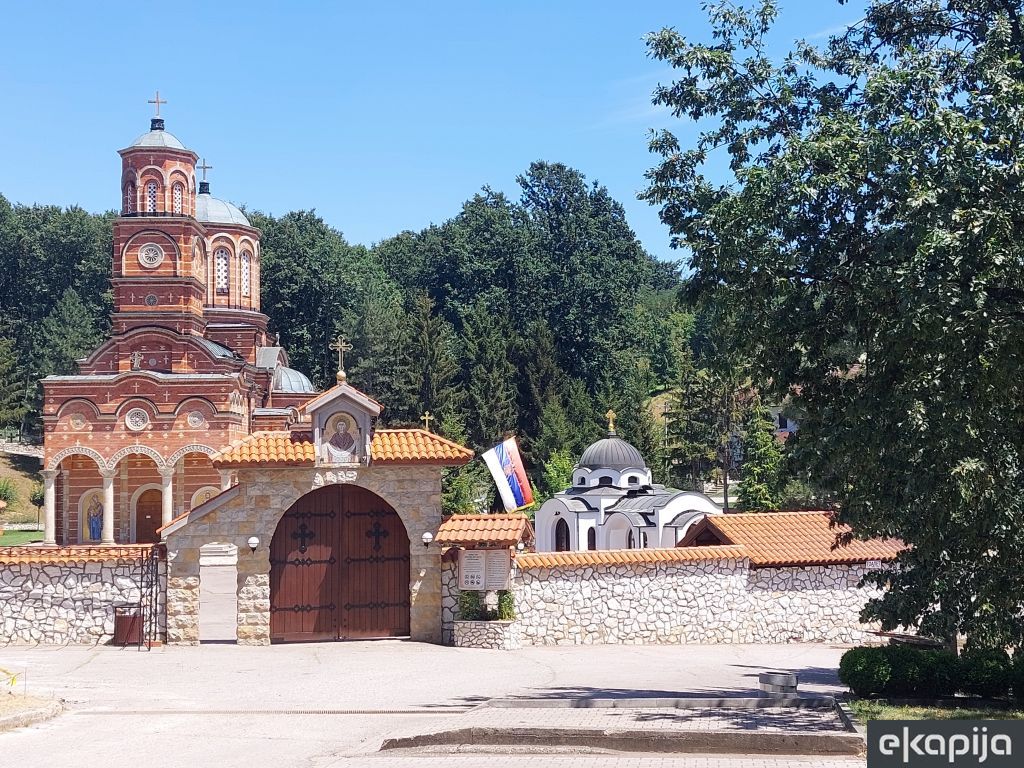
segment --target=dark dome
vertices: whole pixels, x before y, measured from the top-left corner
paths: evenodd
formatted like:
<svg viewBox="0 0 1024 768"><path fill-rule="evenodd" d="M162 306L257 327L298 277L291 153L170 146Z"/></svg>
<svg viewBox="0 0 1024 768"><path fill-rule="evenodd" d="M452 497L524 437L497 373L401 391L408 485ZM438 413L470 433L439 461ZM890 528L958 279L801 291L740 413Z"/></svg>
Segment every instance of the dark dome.
<svg viewBox="0 0 1024 768"><path fill-rule="evenodd" d="M612 432L608 436L593 443L585 450L580 460L579 467L594 469L606 468L620 471L629 468L642 468L647 467L645 461L639 450L626 441L618 437Z"/></svg>

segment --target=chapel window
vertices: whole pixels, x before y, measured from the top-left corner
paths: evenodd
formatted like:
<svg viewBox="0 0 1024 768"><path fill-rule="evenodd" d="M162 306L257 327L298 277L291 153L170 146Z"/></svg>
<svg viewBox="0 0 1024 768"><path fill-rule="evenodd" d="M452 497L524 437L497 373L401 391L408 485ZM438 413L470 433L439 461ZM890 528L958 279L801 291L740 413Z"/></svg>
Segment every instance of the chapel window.
<svg viewBox="0 0 1024 768"><path fill-rule="evenodd" d="M172 193L173 197L173 213L176 215L181 215L183 211L183 186L179 183L174 184Z"/></svg>
<svg viewBox="0 0 1024 768"><path fill-rule="evenodd" d="M136 189L134 183L129 182L124 189L124 196L123 209L126 214L134 213L135 209L135 201Z"/></svg>
<svg viewBox="0 0 1024 768"><path fill-rule="evenodd" d="M601 476L599 479L599 486L612 486L612 478L609 476Z"/></svg>
<svg viewBox="0 0 1024 768"><path fill-rule="evenodd" d="M627 549L635 549L635 541L633 531L631 527L627 535Z"/></svg>
<svg viewBox="0 0 1024 768"><path fill-rule="evenodd" d="M628 484L631 485L636 485L638 484L638 480L637 476L629 476L628 480Z"/></svg>
<svg viewBox="0 0 1024 768"><path fill-rule="evenodd" d="M241 274L240 278L241 284L241 291L242 295L247 297L250 295L251 281L251 254L247 251L243 251L241 261Z"/></svg>
<svg viewBox="0 0 1024 768"><path fill-rule="evenodd" d="M155 213L157 210L157 183L154 181L149 181L146 185L146 213Z"/></svg>
<svg viewBox="0 0 1024 768"><path fill-rule="evenodd" d="M564 519L559 519L556 525L555 532L555 551L570 551L570 533L568 525Z"/></svg>
<svg viewBox="0 0 1024 768"><path fill-rule="evenodd" d="M597 549L596 544L596 528L589 528L587 535L587 546L588 550L593 551Z"/></svg>
<svg viewBox="0 0 1024 768"><path fill-rule="evenodd" d="M217 294L227 294L229 289L229 251L224 248L220 248L215 251L215 262L214 266L215 272L215 285Z"/></svg>

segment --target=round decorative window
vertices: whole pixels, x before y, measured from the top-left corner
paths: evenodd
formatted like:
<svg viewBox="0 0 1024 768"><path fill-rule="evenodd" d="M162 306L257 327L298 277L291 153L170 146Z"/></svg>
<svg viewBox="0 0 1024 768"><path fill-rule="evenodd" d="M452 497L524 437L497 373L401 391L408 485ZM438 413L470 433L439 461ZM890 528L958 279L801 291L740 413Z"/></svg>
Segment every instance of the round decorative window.
<svg viewBox="0 0 1024 768"><path fill-rule="evenodd" d="M158 267L162 262L164 258L164 253L161 247L154 243L148 243L140 248L138 259L142 266L150 269Z"/></svg>
<svg viewBox="0 0 1024 768"><path fill-rule="evenodd" d="M191 411L187 417L187 422L190 427L199 428L205 425L206 421L204 415L198 411Z"/></svg>
<svg viewBox="0 0 1024 768"><path fill-rule="evenodd" d="M146 306L152 307L157 305L158 301L158 297L154 294L148 294L145 298L145 302Z"/></svg>
<svg viewBox="0 0 1024 768"><path fill-rule="evenodd" d="M85 428L87 424L87 422L84 416L76 413L70 416L69 423L72 428L76 430L81 430Z"/></svg>
<svg viewBox="0 0 1024 768"><path fill-rule="evenodd" d="M140 408L132 408L125 416L125 424L128 429L134 431L140 431L146 428L150 422L149 415L146 411Z"/></svg>

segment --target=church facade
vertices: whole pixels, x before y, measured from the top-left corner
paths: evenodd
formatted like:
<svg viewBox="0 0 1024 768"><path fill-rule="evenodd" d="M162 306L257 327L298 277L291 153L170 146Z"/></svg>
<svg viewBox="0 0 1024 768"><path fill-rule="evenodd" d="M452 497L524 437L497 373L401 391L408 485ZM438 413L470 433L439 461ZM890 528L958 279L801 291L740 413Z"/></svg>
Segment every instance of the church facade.
<svg viewBox="0 0 1024 768"><path fill-rule="evenodd" d="M472 452L426 430L377 428L382 406L347 382L341 363L345 344L340 341L337 385L321 394L304 374L289 367L287 353L268 332L268 318L260 310L260 233L237 207L211 196L209 182L196 180L199 156L170 134L158 115L148 131L121 152L120 215L115 223L112 262L114 305L111 338L80 362L77 374L44 378L44 486L45 544L68 546L163 544L167 552L167 639L172 642L199 642L200 553L213 547L237 557L238 641L251 643L357 637L403 636L436 641L440 636L440 553L420 542L441 524L441 469L469 462Z"/></svg>

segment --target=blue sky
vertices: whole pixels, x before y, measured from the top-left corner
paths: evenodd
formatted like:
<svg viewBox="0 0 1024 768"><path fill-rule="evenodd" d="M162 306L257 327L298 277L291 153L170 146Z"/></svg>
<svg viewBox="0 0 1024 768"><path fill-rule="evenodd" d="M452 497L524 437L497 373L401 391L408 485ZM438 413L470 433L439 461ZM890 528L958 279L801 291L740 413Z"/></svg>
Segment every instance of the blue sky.
<svg viewBox="0 0 1024 768"><path fill-rule="evenodd" d="M654 160L647 150L647 132L668 126L684 137L693 129L649 104L653 87L672 78L669 69L647 58L643 35L669 25L693 37L706 36L707 24L697 2L547 2L321 3L209 2L140 3L18 3L6 8L0 36L0 143L5 155L0 171L0 194L20 203L78 204L94 212L118 206L119 150L147 129L152 109L146 102L159 87L168 130L212 164L212 194L272 214L313 207L352 242L370 244L406 229L416 230L455 215L463 201L485 184L518 198L515 177L535 160L563 162L602 182L626 206L629 220L649 252L677 259L655 209L635 199ZM781 39L822 37L858 17L855 9L824 0L783 0L779 31Z"/></svg>

